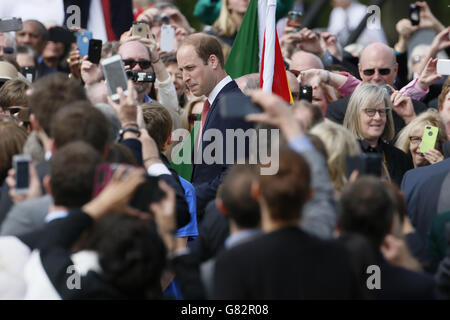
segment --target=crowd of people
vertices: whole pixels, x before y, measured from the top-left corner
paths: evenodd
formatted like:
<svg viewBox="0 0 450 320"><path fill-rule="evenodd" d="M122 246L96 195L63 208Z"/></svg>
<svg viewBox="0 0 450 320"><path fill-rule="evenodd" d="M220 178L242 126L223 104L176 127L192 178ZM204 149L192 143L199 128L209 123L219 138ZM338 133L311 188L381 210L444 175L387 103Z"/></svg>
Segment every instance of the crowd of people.
<svg viewBox="0 0 450 320"><path fill-rule="evenodd" d="M114 1L82 3L81 26L70 29L61 21L53 21L73 2L55 0L49 14L35 8L41 1L0 9L0 15L24 10L22 30L0 33L0 299L288 299L450 299L450 203L446 187L450 179L450 79L436 71L439 58L450 56L450 28L437 19L425 1L414 2L420 13L420 23L414 26L408 18L396 22L397 42L390 47L383 32L366 29L354 44L345 45L365 8L355 0L335 0L328 30L296 28L286 23L292 10L308 12L302 1L277 1L277 30L293 104L276 95L259 90L259 74L247 74L233 80L226 71L226 62L251 0L197 1L193 14L206 25L200 30L193 29L181 8L168 1ZM126 71L155 75L153 80L129 79L126 87L111 93L101 63L118 54ZM258 147L272 150L270 159L276 163L276 173L261 174L270 165L257 157L248 138L235 147L223 142L217 149L217 136L250 130L258 132ZM103 41L100 60L97 64L79 51L76 35L86 28ZM233 118L223 114L223 102L231 96L242 104L227 107L239 109L250 100L261 112ZM408 40L417 32L430 28L436 36L408 50ZM174 29L173 52L161 51L161 39L168 24ZM31 160L24 172L18 173L17 155L25 155ZM133 33L132 21L145 22L146 37ZM244 150L245 159L258 158L256 163L239 159L237 149ZM427 134L434 134L435 142L425 150ZM302 91L305 86L313 90L309 101ZM180 140L174 138L178 129L184 130ZM215 161L202 157L208 151ZM176 157L191 159L180 164Z"/></svg>

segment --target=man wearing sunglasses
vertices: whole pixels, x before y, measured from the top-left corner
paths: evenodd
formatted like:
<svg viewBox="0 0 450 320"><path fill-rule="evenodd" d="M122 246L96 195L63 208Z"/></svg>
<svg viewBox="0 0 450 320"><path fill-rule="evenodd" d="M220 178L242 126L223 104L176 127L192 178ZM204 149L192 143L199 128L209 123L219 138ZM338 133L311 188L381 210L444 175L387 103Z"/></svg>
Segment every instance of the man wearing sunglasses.
<svg viewBox="0 0 450 320"><path fill-rule="evenodd" d="M360 56L358 67L362 81L379 85L388 85L394 87L394 83L397 76L398 68L395 52L392 48L382 43L372 43L365 47ZM335 122L342 124L350 97L350 96L330 103L326 111L326 117ZM405 121L394 109L393 112L395 131L397 133L406 125ZM416 115L427 109L426 105L421 102L416 100L412 100L412 104Z"/></svg>

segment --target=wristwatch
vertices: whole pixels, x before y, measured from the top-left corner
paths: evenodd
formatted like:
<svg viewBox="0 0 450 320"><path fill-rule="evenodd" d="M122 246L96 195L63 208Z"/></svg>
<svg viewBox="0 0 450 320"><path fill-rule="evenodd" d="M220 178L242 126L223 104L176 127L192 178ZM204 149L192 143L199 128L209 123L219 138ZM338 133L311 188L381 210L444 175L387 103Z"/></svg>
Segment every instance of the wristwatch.
<svg viewBox="0 0 450 320"><path fill-rule="evenodd" d="M132 128L131 128L127 127L129 128L124 128L120 129L119 133L120 137L120 140L123 140L123 135L127 132L132 132L136 134L137 134L138 139L140 137L141 133L138 129Z"/></svg>

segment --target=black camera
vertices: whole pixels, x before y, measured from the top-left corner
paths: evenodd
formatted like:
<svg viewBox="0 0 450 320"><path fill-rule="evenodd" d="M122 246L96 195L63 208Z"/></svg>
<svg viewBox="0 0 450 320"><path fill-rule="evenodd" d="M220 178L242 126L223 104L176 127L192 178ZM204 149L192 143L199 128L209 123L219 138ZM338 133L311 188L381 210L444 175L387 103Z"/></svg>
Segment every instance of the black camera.
<svg viewBox="0 0 450 320"><path fill-rule="evenodd" d="M159 23L162 24L169 24L170 20L170 19L169 15L168 15L164 13L160 15L157 15L154 19L154 21Z"/></svg>
<svg viewBox="0 0 450 320"><path fill-rule="evenodd" d="M299 100L303 100L302 99L306 100L311 103L312 102L313 94L313 90L311 86L307 85L301 85L300 88L299 96Z"/></svg>
<svg viewBox="0 0 450 320"><path fill-rule="evenodd" d="M155 82L155 73L153 72L139 72L132 70L126 70L126 74L128 79L130 79L134 82Z"/></svg>
<svg viewBox="0 0 450 320"><path fill-rule="evenodd" d="M412 26L419 25L420 21L420 6L419 8L416 4L412 3L411 5L410 3L410 16L409 16Z"/></svg>

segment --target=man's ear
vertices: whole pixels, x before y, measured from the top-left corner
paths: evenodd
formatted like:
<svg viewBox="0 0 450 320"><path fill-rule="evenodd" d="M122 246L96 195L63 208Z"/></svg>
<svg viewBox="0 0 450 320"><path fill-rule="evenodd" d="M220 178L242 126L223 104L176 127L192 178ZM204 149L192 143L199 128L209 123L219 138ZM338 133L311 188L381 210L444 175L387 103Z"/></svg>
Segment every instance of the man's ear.
<svg viewBox="0 0 450 320"><path fill-rule="evenodd" d="M211 54L208 59L208 63L210 63L213 69L216 69L218 65L218 59L216 55L212 54Z"/></svg>
<svg viewBox="0 0 450 320"><path fill-rule="evenodd" d="M217 197L215 201L216 205L216 206L221 214L224 216L227 216L228 214L228 212L222 200L223 199L218 198Z"/></svg>
<svg viewBox="0 0 450 320"><path fill-rule="evenodd" d="M314 190L311 188L310 188L307 194L306 200L308 201L312 199L314 195Z"/></svg>
<svg viewBox="0 0 450 320"><path fill-rule="evenodd" d="M30 116L30 120L31 126L33 131L38 131L42 129L39 123L39 122L34 114L31 114Z"/></svg>
<svg viewBox="0 0 450 320"><path fill-rule="evenodd" d="M43 185L45 190L47 194L52 195L51 182L51 180L50 175L46 175L43 180Z"/></svg>
<svg viewBox="0 0 450 320"><path fill-rule="evenodd" d="M259 182L252 182L251 187L251 197L256 201L258 201L261 195L260 185Z"/></svg>

